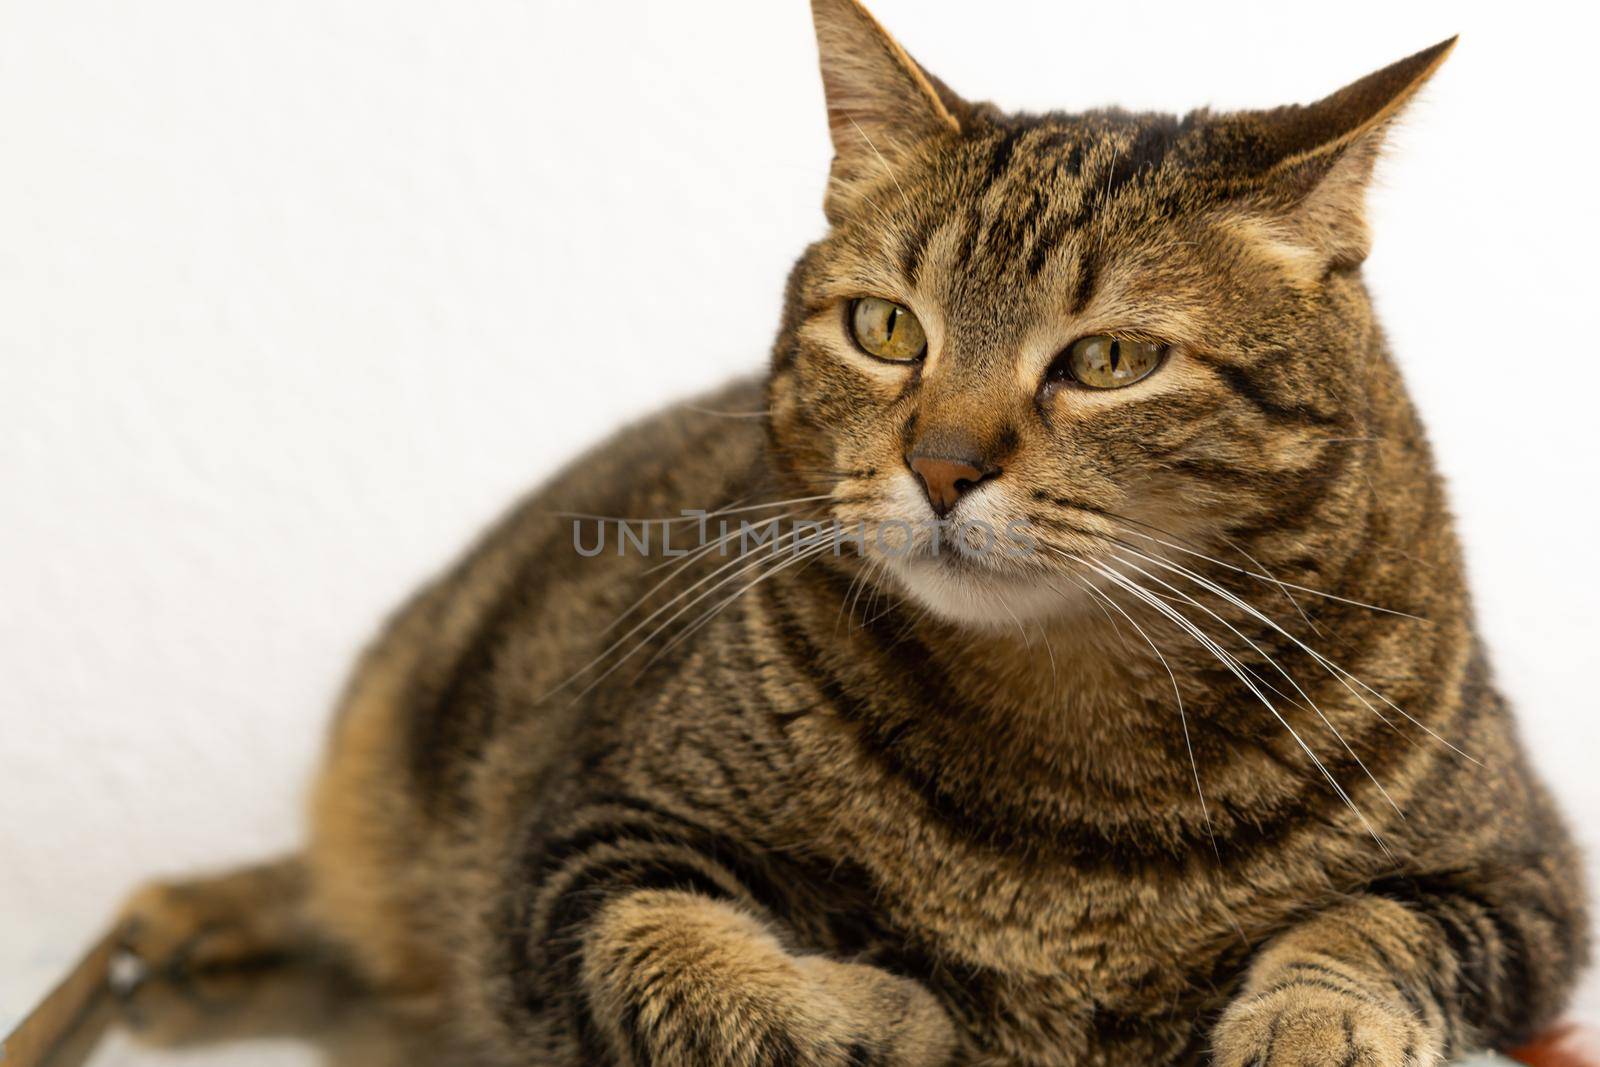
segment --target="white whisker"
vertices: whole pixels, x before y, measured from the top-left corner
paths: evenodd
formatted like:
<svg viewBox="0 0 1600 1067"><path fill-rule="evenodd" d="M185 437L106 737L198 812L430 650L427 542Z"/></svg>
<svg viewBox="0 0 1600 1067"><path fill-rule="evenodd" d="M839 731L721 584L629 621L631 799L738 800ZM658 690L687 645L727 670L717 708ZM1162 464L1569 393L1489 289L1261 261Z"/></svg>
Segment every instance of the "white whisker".
<svg viewBox="0 0 1600 1067"><path fill-rule="evenodd" d="M715 511L670 517L621 517L569 511L553 511L545 513L553 517L637 525L696 523L725 516L832 499L832 493L829 493L722 509Z"/></svg>
<svg viewBox="0 0 1600 1067"><path fill-rule="evenodd" d="M772 412L768 410L744 412L737 412L721 411L690 404L683 404L683 408L697 413L715 417L739 419L754 418L771 418Z"/></svg>
<svg viewBox="0 0 1600 1067"><path fill-rule="evenodd" d="M780 572L802 561L810 561L824 551L831 549L831 545L823 543L811 546L796 553L790 559L771 568L754 579L718 604L656 651L640 668L640 674L676 646L710 622L731 604L755 587Z"/></svg>
<svg viewBox="0 0 1600 1067"><path fill-rule="evenodd" d="M1198 641L1234 674L1289 733L1297 745L1323 776L1335 792L1350 809L1386 855L1392 854L1383 838L1316 753L1281 713L1237 658L1164 600L1117 571L1072 554L1061 553L1067 558L1093 570L1151 606Z"/></svg>
<svg viewBox="0 0 1600 1067"><path fill-rule="evenodd" d="M1168 560L1161 560L1146 556L1153 562L1179 573L1200 584L1274 629L1292 642L1342 682L1371 712L1390 725L1389 720L1348 683L1353 682L1365 689L1440 743L1476 765L1482 766L1481 762L1447 740L1351 672L1317 651L1269 617L1230 591L1194 571Z"/></svg>
<svg viewBox="0 0 1600 1067"><path fill-rule="evenodd" d="M1117 555L1120 560L1150 580L1155 582L1220 622L1283 676L1340 743L1400 817L1405 818L1404 813L1382 784L1365 764L1334 724L1292 675L1255 642L1221 615L1192 597L1182 593L1169 583L1135 563ZM1163 565L1161 561L1132 549L1127 550L1157 565Z"/></svg>
<svg viewBox="0 0 1600 1067"><path fill-rule="evenodd" d="M1052 645L1041 621L1036 619L1035 625L1039 632L1048 656L1051 670L1051 676L1052 688L1058 687L1059 683L1057 668Z"/></svg>
<svg viewBox="0 0 1600 1067"><path fill-rule="evenodd" d="M911 212L911 205L904 189L899 180L883 155L867 134L853 118L847 116L851 124L867 144L897 189L907 211Z"/></svg>
<svg viewBox="0 0 1600 1067"><path fill-rule="evenodd" d="M736 529L717 539L707 543L679 560L670 560L642 572L642 576L648 576L665 567L675 566L673 571L654 585L625 610L602 631L602 635L612 630L653 595L679 576L685 569L720 548L724 548L737 537L743 536L745 531ZM793 512L774 517L771 522L779 522L791 517Z"/></svg>
<svg viewBox="0 0 1600 1067"><path fill-rule="evenodd" d="M1080 585L1100 600L1103 600L1123 616L1145 641L1167 672L1173 688L1186 748L1191 765L1194 783L1209 837L1219 863L1221 862L1220 850L1203 791L1180 687L1176 675L1166 658L1149 635L1121 605L1091 584L1074 575Z"/></svg>
<svg viewBox="0 0 1600 1067"><path fill-rule="evenodd" d="M1399 610L1366 603L1310 587L1284 581L1218 560L1199 552L1152 535L1134 530L1129 531L1135 535L1206 561L1215 565L1260 581L1268 582L1289 589L1373 611L1407 618L1424 623L1430 623L1427 619Z"/></svg>
<svg viewBox="0 0 1600 1067"><path fill-rule="evenodd" d="M545 694L540 700L549 698L595 667L653 620L701 586L745 561L751 553L740 555L719 567L675 596L642 619L559 685ZM685 613L727 583L761 564L765 556L720 579L666 619L624 656L594 679L578 693L574 700L580 699ZM768 556L775 554L785 547L783 542L798 537L804 531L794 530L760 546L769 548Z"/></svg>

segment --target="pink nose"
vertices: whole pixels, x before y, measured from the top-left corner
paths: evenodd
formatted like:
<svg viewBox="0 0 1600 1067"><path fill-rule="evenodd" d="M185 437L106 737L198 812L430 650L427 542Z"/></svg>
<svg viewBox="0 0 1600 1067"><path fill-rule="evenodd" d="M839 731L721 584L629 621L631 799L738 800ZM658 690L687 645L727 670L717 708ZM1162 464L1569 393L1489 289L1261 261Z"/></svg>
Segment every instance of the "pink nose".
<svg viewBox="0 0 1600 1067"><path fill-rule="evenodd" d="M963 494L981 482L1000 473L998 469L985 470L966 460L940 457L912 456L907 458L908 465L923 483L929 502L937 516L943 518L950 512Z"/></svg>

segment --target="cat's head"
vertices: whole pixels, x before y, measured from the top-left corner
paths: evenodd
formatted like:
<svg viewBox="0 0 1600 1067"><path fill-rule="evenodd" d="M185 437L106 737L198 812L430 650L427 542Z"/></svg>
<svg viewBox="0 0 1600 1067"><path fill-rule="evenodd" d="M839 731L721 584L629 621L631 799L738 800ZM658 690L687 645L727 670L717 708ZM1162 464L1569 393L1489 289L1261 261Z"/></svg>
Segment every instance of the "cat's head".
<svg viewBox="0 0 1600 1067"><path fill-rule="evenodd" d="M911 59L855 0L813 0L835 157L824 206L831 229L796 265L770 385L774 454L837 524L867 530L866 549L895 584L941 616L982 625L1061 610L1077 583L1106 581L1119 544L1255 544L1311 518L1324 536L1356 515L1337 498L1352 463L1352 444L1368 435L1380 346L1358 269L1369 248L1362 200L1387 126L1450 51L1450 40L1401 61L1309 106L1178 117L1113 111L1028 115L965 102Z"/></svg>

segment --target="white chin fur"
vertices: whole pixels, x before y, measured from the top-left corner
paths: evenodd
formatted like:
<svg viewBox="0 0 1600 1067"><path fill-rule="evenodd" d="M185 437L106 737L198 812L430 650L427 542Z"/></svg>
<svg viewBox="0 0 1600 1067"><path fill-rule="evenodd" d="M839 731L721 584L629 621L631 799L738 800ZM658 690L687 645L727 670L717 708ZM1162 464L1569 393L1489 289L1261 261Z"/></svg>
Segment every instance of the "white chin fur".
<svg viewBox="0 0 1600 1067"><path fill-rule="evenodd" d="M944 620L981 628L1015 628L1019 623L1061 616L1083 602L1072 595L1077 590L1067 579L1051 582L1041 576L981 566L962 566L954 560L961 550L948 540L942 549L929 556L922 551L885 555L886 569L910 597ZM893 515L914 526L931 522L933 517L919 484L908 473L890 484L885 493ZM992 551L1010 531L1005 509L998 507L993 492L981 487L962 499L961 510L965 519L991 531L997 540L989 546ZM917 548L927 550L928 538L919 534Z"/></svg>
<svg viewBox="0 0 1600 1067"><path fill-rule="evenodd" d="M997 573L960 569L938 559L898 560L890 569L904 589L917 601L942 618L952 622L986 628L1015 627L1018 623L1060 615L1070 607L1068 594L1034 579L1015 578Z"/></svg>

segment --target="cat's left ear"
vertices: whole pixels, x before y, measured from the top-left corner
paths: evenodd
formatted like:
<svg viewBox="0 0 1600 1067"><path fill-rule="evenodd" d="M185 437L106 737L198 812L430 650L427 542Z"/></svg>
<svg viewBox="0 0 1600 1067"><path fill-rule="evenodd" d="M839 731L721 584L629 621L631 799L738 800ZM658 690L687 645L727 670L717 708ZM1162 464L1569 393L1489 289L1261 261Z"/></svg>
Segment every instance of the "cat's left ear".
<svg viewBox="0 0 1600 1067"><path fill-rule="evenodd" d="M1265 196L1282 207L1299 240L1326 256L1326 261L1333 266L1356 266L1368 255L1369 239L1365 218L1365 195L1386 136L1397 117L1442 64L1457 43L1454 36L1365 77L1314 104L1240 115L1256 163L1266 165L1260 179Z"/></svg>
<svg viewBox="0 0 1600 1067"><path fill-rule="evenodd" d="M959 116L965 105L950 91L920 67L857 0L811 0L831 136L834 147L833 178L826 204L829 217L834 220L849 207L850 187L858 181L882 180L908 151L929 140L961 131Z"/></svg>

